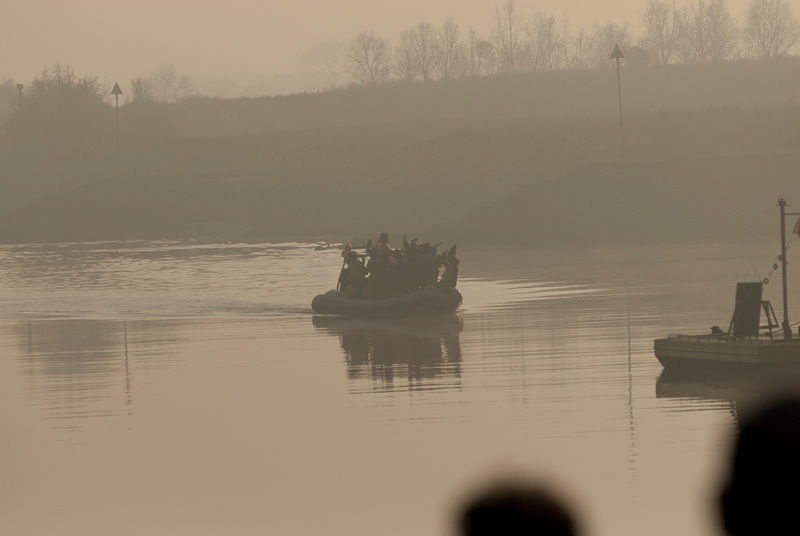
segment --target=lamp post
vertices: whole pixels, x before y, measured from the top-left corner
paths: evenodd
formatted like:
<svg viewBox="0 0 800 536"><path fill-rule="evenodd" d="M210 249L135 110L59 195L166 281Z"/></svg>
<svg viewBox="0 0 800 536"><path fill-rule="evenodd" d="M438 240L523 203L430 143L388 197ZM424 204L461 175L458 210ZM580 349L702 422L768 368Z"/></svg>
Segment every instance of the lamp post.
<svg viewBox="0 0 800 536"><path fill-rule="evenodd" d="M620 59L625 58L617 43L616 43L610 59L615 59L617 72L618 86L619 113L620 135L620 143L621 157L623 161L625 160L623 126L622 113L622 97L621 90L620 67Z"/></svg>
<svg viewBox="0 0 800 536"><path fill-rule="evenodd" d="M120 173L120 157L119 134L119 114L118 99L120 94L122 94L121 88L119 86L116 82L111 92L115 97L116 130L116 142L117 164L117 176L119 179Z"/></svg>
<svg viewBox="0 0 800 536"><path fill-rule="evenodd" d="M17 82L16 87L18 91L19 98L18 102L20 121L20 125L22 122L22 115L23 111L22 98L22 94L24 86L22 83L18 83Z"/></svg>

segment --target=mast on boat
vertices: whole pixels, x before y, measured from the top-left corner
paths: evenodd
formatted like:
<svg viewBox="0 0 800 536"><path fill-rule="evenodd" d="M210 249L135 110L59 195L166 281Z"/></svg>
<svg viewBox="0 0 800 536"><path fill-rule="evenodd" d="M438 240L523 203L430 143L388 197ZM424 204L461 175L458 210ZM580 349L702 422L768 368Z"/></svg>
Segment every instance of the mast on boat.
<svg viewBox="0 0 800 536"><path fill-rule="evenodd" d="M787 204L785 199L782 196L777 203L780 208L781 232L781 253L780 257L782 268L782 281L783 303L783 322L782 324L784 339L792 339L792 332L789 324L788 315L788 297L787 274L786 242L785 221L786 214L785 209Z"/></svg>

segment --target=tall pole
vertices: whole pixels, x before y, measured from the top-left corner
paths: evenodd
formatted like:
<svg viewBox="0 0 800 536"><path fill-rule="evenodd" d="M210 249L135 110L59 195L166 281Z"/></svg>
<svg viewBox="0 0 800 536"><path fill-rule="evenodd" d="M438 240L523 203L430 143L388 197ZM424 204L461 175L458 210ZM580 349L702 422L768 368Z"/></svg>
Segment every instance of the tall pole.
<svg viewBox="0 0 800 536"><path fill-rule="evenodd" d="M120 176L120 156L119 133L119 114L118 99L120 94L122 94L121 88L119 86L116 82L111 94L115 95L115 99L116 127L116 136L117 170L117 178L121 177Z"/></svg>
<svg viewBox="0 0 800 536"><path fill-rule="evenodd" d="M787 270L786 245L785 214L786 201L782 196L778 202L780 209L781 231L781 254L780 258L782 267L782 281L783 303L783 322L782 324L784 339L792 339L792 333L789 325L788 314L788 293Z"/></svg>
<svg viewBox="0 0 800 536"><path fill-rule="evenodd" d="M119 138L119 118L118 99L119 95L115 95L115 106L116 128L116 142L117 164L117 177L121 176L120 175L120 161Z"/></svg>
<svg viewBox="0 0 800 536"><path fill-rule="evenodd" d="M19 98L18 102L19 112L20 123L22 126L23 118L23 91L24 85L21 83L16 83L16 87L18 90Z"/></svg>
<svg viewBox="0 0 800 536"><path fill-rule="evenodd" d="M623 126L622 103L620 68L620 59L625 58L617 43L614 48L614 49L610 58L615 60L617 73L618 85L619 116L620 138L620 143L621 159L625 161Z"/></svg>

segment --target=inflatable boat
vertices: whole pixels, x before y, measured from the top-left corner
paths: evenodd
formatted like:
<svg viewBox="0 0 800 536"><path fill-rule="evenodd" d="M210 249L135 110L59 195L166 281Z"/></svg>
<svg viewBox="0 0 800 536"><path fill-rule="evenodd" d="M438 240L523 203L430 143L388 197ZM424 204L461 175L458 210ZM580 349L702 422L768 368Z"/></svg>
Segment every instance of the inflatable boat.
<svg viewBox="0 0 800 536"><path fill-rule="evenodd" d="M405 295L386 298L368 299L349 298L346 293L336 290L332 290L314 297L311 304L314 312L321 314L350 315L358 316L408 314L453 313L462 304L462 294L454 288L443 285L432 285Z"/></svg>

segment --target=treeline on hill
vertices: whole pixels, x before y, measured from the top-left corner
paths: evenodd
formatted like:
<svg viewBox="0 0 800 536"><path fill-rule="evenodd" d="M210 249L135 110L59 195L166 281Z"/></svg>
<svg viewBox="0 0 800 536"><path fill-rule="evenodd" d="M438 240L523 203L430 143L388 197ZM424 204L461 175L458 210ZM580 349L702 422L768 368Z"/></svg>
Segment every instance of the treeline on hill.
<svg viewBox="0 0 800 536"><path fill-rule="evenodd" d="M495 75L516 75L521 73L583 70L608 67L615 44L624 51L626 62L632 66L681 64L703 64L747 58L775 58L791 53L800 38L800 27L788 0L751 0L743 20L737 21L729 11L726 0L690 0L676 3L663 0L647 0L642 6L636 32L628 22L596 22L587 28L573 28L568 21L542 11L524 13L515 0L507 0L488 13L490 32L481 36L473 27L464 32L452 16L440 24L420 22L406 28L392 39L366 30L355 36L347 43L321 43L307 51L302 58L306 78L315 77L320 88L331 89L352 83L375 86L394 81L423 82Z"/></svg>
<svg viewBox="0 0 800 536"><path fill-rule="evenodd" d="M699 69L674 66L627 68L623 72L626 100L637 113L625 112L626 168L614 167L620 156L614 72L605 70L570 73L544 73L424 84L358 88L315 95L231 100L188 98L171 104L145 99L120 106L120 173L117 177L114 110L94 78L77 76L69 67L55 67L30 85L22 107L7 121L0 153L0 240L10 242L154 238L263 239L335 236L344 238L378 228L392 232L440 230L462 243L514 244L592 239L614 241L685 239L695 231L705 238L730 238L715 224L702 231L708 207L734 227L741 218L727 208L752 199L760 181L779 180L787 187L800 143L800 112L797 107L798 58L715 63ZM632 191L641 193L644 210L662 218L632 220ZM581 214L594 214L580 228Z"/></svg>
<svg viewBox="0 0 800 536"><path fill-rule="evenodd" d="M788 54L799 40L800 28L788 0L751 0L745 20L740 25L731 14L725 0L693 0L680 5L662 0L649 0L641 16L641 34L634 36L627 22L595 23L591 29L571 30L568 23L542 11L527 15L523 14L515 0L508 0L494 9L491 35L487 38L482 37L472 28L464 39L454 18L448 18L440 27L424 21L402 31L393 47L387 39L370 32L362 32L351 40L348 52L349 68L357 83L374 86L392 79L408 81L473 77L485 74L515 74L530 72L600 68L608 65L615 45L626 52L629 62L636 65L703 64L747 57L779 57ZM329 55L321 65L332 65Z"/></svg>
<svg viewBox="0 0 800 536"><path fill-rule="evenodd" d="M426 84L393 83L375 87L354 87L320 93L247 99L214 99L198 97L178 101L171 110L182 134L189 136L210 137L252 135L267 131L372 124L388 122L439 120L505 120L535 116L610 116L618 113L618 90L616 73L611 67L606 69L520 74L433 82ZM797 103L800 72L800 57L790 56L781 58L712 63L706 65L626 66L621 70L624 113L649 113L661 111L723 107L775 107Z"/></svg>
<svg viewBox="0 0 800 536"><path fill-rule="evenodd" d="M577 71L607 68L612 62L610 57L615 46L622 48L625 64L634 67L665 65L702 65L742 59L777 58L797 52L800 41L800 24L793 12L791 0L750 0L743 20L737 20L729 11L726 0L684 0L680 2L661 0L642 0L639 18L632 25L627 21L594 22L590 27L574 28L569 21L541 11L524 13L516 0L506 0L486 13L489 32L482 36L474 28L462 29L452 16L442 23L420 22L407 27L395 37L380 36L368 30L355 35L350 41L329 41L317 43L298 58L303 72L274 74L268 84L251 80L243 85L231 79L198 75L190 82L187 76L178 76L174 65L161 64L148 74L131 79L130 92L134 98L145 94L162 103L193 95L232 98L244 96L253 97L337 89L357 85L375 86L398 82L413 83L542 72ZM13 82L0 80L0 118L8 105L2 94Z"/></svg>

